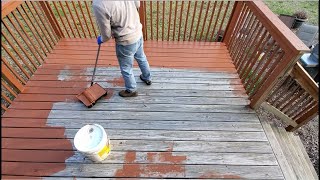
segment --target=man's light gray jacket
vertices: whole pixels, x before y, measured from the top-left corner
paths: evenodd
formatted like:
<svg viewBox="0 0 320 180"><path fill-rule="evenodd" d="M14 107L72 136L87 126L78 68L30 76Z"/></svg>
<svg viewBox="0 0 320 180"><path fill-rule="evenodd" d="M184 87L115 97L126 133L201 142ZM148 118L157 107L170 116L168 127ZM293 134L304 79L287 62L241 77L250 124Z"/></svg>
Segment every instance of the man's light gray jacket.
<svg viewBox="0 0 320 180"><path fill-rule="evenodd" d="M93 0L93 9L100 31L103 42L108 41L113 36L115 39L117 44L123 45L127 45L132 44L138 41L142 36L142 25L140 22L139 14L137 9L140 5L139 1L120 1L98 0Z"/></svg>

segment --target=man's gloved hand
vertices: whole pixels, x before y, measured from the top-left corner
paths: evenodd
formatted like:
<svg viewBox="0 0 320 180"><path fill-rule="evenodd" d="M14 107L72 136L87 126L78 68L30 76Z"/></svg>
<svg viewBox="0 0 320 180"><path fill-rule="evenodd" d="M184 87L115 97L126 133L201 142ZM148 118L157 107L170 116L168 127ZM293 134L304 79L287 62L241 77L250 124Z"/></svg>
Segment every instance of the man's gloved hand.
<svg viewBox="0 0 320 180"><path fill-rule="evenodd" d="M97 41L98 46L99 45L103 43L102 41L102 37L100 36L98 36Z"/></svg>

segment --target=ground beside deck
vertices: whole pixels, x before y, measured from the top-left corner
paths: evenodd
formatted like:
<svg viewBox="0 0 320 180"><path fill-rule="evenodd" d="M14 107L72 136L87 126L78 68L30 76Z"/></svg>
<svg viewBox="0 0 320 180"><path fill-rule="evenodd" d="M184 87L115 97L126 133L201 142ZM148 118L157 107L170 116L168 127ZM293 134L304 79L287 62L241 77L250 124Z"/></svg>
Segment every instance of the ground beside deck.
<svg viewBox="0 0 320 180"><path fill-rule="evenodd" d="M89 84L95 59L97 46L95 40L65 39L59 42L42 67L38 69L23 91L15 100L2 118L2 178L42 177L65 178L83 177L90 178L96 177L109 178L119 177L128 178L165 178L218 179L283 179L283 175L266 136L255 112L247 106L249 102L226 48L223 43L165 42L145 41L145 50L151 66L153 77L153 85L147 86L139 80L140 70L135 66L135 74L138 84L139 97L125 99L118 96L119 90L123 89L123 83L116 59L113 42L102 45L96 79L103 87L108 88L109 95L101 100L91 109L86 108L76 100L75 95L83 91ZM111 139L112 151L109 157L101 164L93 163L77 152L73 146L73 138L78 129L88 123L98 123L104 127Z"/></svg>

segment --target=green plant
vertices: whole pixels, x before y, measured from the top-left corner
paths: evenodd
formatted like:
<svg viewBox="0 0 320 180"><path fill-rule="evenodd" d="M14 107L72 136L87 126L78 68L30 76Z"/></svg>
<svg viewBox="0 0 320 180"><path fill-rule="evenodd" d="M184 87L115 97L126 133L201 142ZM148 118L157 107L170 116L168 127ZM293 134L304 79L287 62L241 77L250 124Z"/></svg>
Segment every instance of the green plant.
<svg viewBox="0 0 320 180"><path fill-rule="evenodd" d="M304 11L297 11L292 15L295 17L301 19L308 19L308 16L306 12Z"/></svg>

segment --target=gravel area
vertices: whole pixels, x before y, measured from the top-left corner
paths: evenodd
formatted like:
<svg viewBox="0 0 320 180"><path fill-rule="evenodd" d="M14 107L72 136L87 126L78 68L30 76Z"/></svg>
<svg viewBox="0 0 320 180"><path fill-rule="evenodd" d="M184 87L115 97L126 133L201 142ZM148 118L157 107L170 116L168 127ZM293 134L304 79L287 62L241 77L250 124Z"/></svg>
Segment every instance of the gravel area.
<svg viewBox="0 0 320 180"><path fill-rule="evenodd" d="M303 145L304 145L309 156L319 176L319 117L316 117L311 121L300 129L298 129L296 133L297 133L302 141Z"/></svg>

